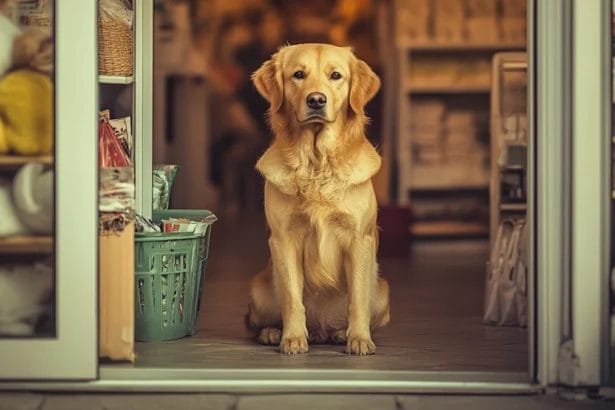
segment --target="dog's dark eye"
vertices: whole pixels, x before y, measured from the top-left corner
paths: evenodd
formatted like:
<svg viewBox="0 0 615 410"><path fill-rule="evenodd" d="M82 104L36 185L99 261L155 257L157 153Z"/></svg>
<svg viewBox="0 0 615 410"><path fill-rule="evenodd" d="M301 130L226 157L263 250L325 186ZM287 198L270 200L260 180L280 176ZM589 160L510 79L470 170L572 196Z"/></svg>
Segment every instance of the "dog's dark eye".
<svg viewBox="0 0 615 410"><path fill-rule="evenodd" d="M304 77L304 72L302 71L296 71L293 75L294 78L299 79L303 79Z"/></svg>
<svg viewBox="0 0 615 410"><path fill-rule="evenodd" d="M334 71L331 75L331 79L336 80L340 79L342 77L341 73L340 73L336 71Z"/></svg>

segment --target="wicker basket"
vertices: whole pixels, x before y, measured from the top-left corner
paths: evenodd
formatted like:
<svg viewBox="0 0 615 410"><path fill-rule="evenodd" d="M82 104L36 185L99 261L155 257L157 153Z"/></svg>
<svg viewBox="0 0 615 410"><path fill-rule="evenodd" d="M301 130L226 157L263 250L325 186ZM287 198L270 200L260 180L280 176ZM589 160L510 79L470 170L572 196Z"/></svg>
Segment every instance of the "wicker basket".
<svg viewBox="0 0 615 410"><path fill-rule="evenodd" d="M131 27L109 19L98 19L98 42L99 64L99 74L111 76L132 76L134 61L133 55L134 45L134 36Z"/></svg>

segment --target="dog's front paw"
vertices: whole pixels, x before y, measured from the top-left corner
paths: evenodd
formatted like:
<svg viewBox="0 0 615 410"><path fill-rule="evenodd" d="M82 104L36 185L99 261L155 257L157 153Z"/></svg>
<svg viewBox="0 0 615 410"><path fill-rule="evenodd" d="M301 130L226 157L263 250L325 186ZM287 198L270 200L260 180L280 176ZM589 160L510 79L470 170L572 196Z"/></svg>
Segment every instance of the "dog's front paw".
<svg viewBox="0 0 615 410"><path fill-rule="evenodd" d="M286 354L296 354L307 353L309 349L307 339L305 336L300 336L296 337L283 337L280 346L280 352Z"/></svg>
<svg viewBox="0 0 615 410"><path fill-rule="evenodd" d="M370 337L356 337L350 336L347 341L346 354L367 355L371 355L375 354L376 346Z"/></svg>

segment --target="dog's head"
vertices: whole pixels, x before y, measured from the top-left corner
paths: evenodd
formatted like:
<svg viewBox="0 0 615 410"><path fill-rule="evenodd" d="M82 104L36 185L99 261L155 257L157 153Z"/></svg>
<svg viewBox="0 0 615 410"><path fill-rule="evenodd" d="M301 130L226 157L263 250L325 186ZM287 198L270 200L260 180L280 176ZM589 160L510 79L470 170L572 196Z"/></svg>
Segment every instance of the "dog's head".
<svg viewBox="0 0 615 410"><path fill-rule="evenodd" d="M335 122L341 115L345 117L346 113L364 116L363 107L373 97L380 87L380 80L367 64L355 56L350 48L323 44L301 44L281 48L251 76L258 92L270 102L270 116L285 110L287 117L301 125L317 123L324 124Z"/></svg>

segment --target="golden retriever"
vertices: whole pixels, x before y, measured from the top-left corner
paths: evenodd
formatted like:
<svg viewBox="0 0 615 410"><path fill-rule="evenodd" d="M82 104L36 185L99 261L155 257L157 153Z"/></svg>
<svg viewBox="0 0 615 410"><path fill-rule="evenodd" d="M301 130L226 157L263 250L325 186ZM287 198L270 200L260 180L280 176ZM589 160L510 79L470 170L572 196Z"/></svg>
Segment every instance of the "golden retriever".
<svg viewBox="0 0 615 410"><path fill-rule="evenodd" d="M389 323L389 290L387 282L378 276L376 257L378 242L377 205L371 178L380 168L381 158L363 133L366 120L364 106L380 88L380 80L365 62L355 57L351 49L325 44L301 44L281 48L252 75L256 89L270 102L269 117L275 140L258 161L256 167L265 179L264 206L270 233L269 246L271 255L269 265L254 277L251 283L249 308L247 323L262 344L278 345L282 353L294 354L308 352L308 343L346 343L346 353L361 355L374 354L376 348L371 336L371 330Z"/></svg>

